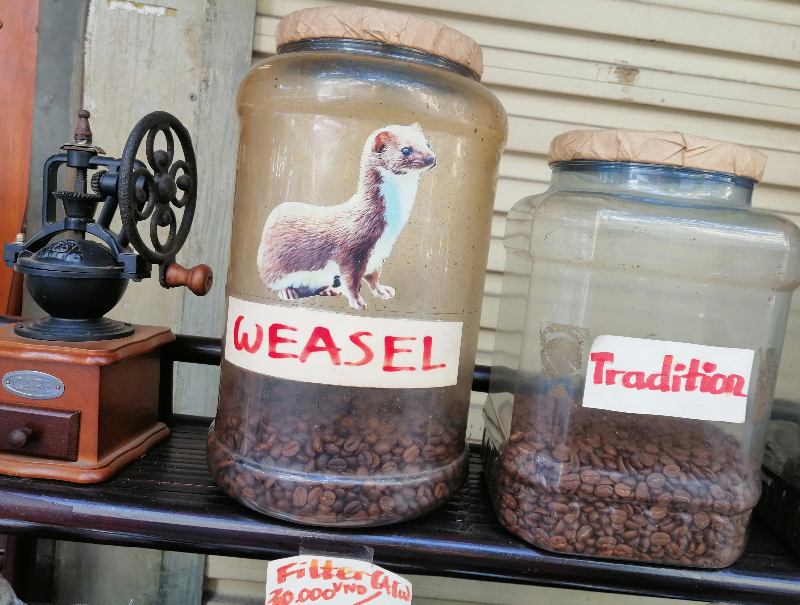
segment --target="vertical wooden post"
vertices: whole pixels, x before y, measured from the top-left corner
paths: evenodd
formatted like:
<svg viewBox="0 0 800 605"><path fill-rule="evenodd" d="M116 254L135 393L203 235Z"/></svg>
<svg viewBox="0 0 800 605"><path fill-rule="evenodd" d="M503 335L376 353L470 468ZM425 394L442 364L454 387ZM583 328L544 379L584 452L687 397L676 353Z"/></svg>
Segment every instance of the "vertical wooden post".
<svg viewBox="0 0 800 605"><path fill-rule="evenodd" d="M199 298L184 290L179 328L182 333L201 336L221 337L223 333L225 305L224 290L228 265L239 127L236 111L236 97L239 83L249 68L252 58L253 31L256 8L255 0L206 0L198 105L195 120L196 151L199 177L199 199L191 240L182 253L182 260L187 266L205 263L212 267L215 277L215 286L207 296ZM176 365L175 388L175 411L182 414L213 416L216 410L219 380L219 368L190 364L180 364Z"/></svg>
<svg viewBox="0 0 800 605"><path fill-rule="evenodd" d="M27 536L7 535L4 556L3 576L9 583L20 599L27 599L29 591L34 587L33 585L36 580L36 561L37 539Z"/></svg>
<svg viewBox="0 0 800 605"><path fill-rule="evenodd" d="M0 5L0 102L2 113L0 120L0 244L13 241L22 226L28 193L37 45L37 27L40 2L27 0L4 0ZM10 293L13 271L3 265L0 269L0 310L5 313Z"/></svg>

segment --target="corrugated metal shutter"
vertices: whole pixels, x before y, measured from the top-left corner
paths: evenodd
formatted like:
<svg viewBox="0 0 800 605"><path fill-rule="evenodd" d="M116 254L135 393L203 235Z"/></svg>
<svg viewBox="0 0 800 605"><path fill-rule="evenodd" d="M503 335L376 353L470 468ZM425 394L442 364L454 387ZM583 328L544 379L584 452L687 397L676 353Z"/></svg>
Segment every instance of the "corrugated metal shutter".
<svg viewBox="0 0 800 605"><path fill-rule="evenodd" d="M502 240L506 212L519 198L544 191L550 179L545 156L553 136L574 128L632 128L650 130L676 130L756 147L769 156L765 177L754 197L754 207L778 211L800 223L800 80L800 4L769 0L506 0L487 2L480 0L406 0L402 2L315 2L307 0L259 0L254 42L254 60L275 53L273 32L279 19L291 11L311 6L357 4L407 11L444 22L475 38L484 48L486 68L483 81L501 100L509 113L509 144L502 160L495 207L479 349L478 363L490 363L504 260ZM784 364L800 367L800 310L793 312ZM472 438L479 438L482 428L479 412L484 396L475 395L469 431Z"/></svg>

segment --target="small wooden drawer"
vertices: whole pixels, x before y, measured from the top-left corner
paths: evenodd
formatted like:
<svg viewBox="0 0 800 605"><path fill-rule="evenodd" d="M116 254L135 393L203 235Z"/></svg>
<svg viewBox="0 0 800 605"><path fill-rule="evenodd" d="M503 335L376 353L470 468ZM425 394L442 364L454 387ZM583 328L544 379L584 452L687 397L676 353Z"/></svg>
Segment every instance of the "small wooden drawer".
<svg viewBox="0 0 800 605"><path fill-rule="evenodd" d="M77 461L80 411L59 410L30 405L23 405L0 402L0 451L24 455L73 461Z"/></svg>

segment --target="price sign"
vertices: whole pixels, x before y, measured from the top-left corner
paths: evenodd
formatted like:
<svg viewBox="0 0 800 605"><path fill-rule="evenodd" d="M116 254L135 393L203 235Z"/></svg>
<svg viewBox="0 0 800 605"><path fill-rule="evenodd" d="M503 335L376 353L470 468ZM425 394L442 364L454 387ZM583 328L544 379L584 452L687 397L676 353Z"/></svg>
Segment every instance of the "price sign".
<svg viewBox="0 0 800 605"><path fill-rule="evenodd" d="M411 584L403 578L368 562L344 558L312 555L303 555L272 561L267 566L266 605L292 605L296 603L324 603L328 605L400 605L411 602Z"/></svg>

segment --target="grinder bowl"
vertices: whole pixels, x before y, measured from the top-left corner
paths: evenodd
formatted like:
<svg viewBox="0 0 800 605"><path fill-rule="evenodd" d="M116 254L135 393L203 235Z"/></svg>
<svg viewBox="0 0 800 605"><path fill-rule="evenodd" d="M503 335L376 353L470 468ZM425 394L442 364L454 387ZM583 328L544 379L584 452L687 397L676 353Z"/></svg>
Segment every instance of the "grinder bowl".
<svg viewBox="0 0 800 605"><path fill-rule="evenodd" d="M28 274L26 278L28 290L34 300L45 312L54 317L68 319L93 319L102 317L119 302L128 286L128 280L117 277L95 277L81 278L68 274L40 275Z"/></svg>
<svg viewBox="0 0 800 605"><path fill-rule="evenodd" d="M35 253L27 251L20 254L15 269L25 274L28 289L33 300L52 317L19 324L14 330L18 335L34 339L76 341L102 340L127 336L134 332L132 325L102 318L119 302L127 288L129 280L122 277L123 269L109 250L97 242L81 239L66 239L51 242Z"/></svg>

